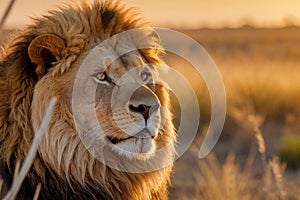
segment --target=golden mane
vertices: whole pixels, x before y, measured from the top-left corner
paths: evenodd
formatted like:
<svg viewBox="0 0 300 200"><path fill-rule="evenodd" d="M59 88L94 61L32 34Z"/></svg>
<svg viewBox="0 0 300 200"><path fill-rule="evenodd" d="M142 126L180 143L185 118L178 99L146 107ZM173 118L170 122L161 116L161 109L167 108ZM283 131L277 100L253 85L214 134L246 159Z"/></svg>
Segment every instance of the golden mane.
<svg viewBox="0 0 300 200"><path fill-rule="evenodd" d="M58 10L50 11L41 18L36 18L33 24L15 34L12 41L5 46L0 58L0 175L0 179L4 179L4 186L0 198L4 195L7 189L11 185L16 164L18 161L23 162L29 149L34 136L32 121L32 103L35 86L44 75L28 54L28 49L32 41L39 36L46 34L51 34L63 39L66 47L60 54L62 59L55 65L51 75L63 76L71 68L83 51L89 51L89 40L93 35L97 35L95 43L99 43L105 39L123 31L135 28L147 27L151 24L142 17L139 10L135 8L128 8L119 2L96 0L91 4L86 1L63 6ZM89 181L91 173L84 173L83 183L71 176L67 178L61 172L53 169L39 152L22 186L17 199L32 199L36 187L40 182L42 186L40 199L161 199L167 199L167 186L172 168L172 164L162 169L152 172L138 174L121 172L106 168L100 170L102 182L95 184ZM159 63L158 53L159 49L148 49L141 52L149 63ZM172 122L169 118L165 129L171 134L166 136L165 140L176 140ZM166 93L162 98L167 107L169 99ZM92 160L93 164L97 161Z"/></svg>

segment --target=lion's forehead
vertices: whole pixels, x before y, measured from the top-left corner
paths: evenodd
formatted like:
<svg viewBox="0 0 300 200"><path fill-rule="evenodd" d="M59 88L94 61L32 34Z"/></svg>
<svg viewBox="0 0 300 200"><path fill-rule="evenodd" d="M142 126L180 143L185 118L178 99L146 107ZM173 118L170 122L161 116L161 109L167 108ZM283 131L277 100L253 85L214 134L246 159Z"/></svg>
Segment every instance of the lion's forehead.
<svg viewBox="0 0 300 200"><path fill-rule="evenodd" d="M146 60L140 52L138 43L142 43L133 39L127 35L131 34L124 32L124 33L115 35L101 43L97 47L97 51L99 52L99 56L101 56L100 61L103 66L107 71L108 73L111 72L123 74L123 73L132 69L132 68L145 66ZM144 34L143 32L139 34Z"/></svg>
<svg viewBox="0 0 300 200"><path fill-rule="evenodd" d="M109 75L114 79L119 79L127 75L131 75L131 78L133 78L143 70L143 69L148 68L145 60L142 55L140 55L137 53L129 53L119 57L107 66L105 72Z"/></svg>
<svg viewBox="0 0 300 200"><path fill-rule="evenodd" d="M91 69L92 74L96 73L100 71L105 72L113 79L117 80L121 78L125 74L126 74L130 71L135 71L135 73L141 72L142 70L146 68L150 71L150 65L147 60L136 46L135 47L134 41L128 40L126 41L122 39L113 40L108 38L108 40L100 42L84 55L84 60L85 65Z"/></svg>

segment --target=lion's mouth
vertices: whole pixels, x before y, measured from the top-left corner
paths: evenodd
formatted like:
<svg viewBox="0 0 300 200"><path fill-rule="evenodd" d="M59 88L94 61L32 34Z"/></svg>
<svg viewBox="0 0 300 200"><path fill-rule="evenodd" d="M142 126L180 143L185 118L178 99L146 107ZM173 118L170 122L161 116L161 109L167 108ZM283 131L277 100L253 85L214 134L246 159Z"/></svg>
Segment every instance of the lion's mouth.
<svg viewBox="0 0 300 200"><path fill-rule="evenodd" d="M131 139L136 138L142 138L144 137L136 136L132 136L125 138L118 138L107 136L105 137L113 144L117 144ZM151 139L154 139L155 137L156 136L151 136ZM149 136L148 138L150 138Z"/></svg>
<svg viewBox="0 0 300 200"><path fill-rule="evenodd" d="M130 139L134 137L132 136L125 138L115 138L107 136L107 138L112 144L116 144Z"/></svg>

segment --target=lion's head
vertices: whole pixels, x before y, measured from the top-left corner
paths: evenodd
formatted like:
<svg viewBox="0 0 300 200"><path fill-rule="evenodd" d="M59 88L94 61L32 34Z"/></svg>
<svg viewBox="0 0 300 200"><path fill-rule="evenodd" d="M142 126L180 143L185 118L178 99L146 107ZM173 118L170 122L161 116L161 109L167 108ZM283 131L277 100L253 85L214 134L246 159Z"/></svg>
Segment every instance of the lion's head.
<svg viewBox="0 0 300 200"><path fill-rule="evenodd" d="M175 134L169 108L169 98L167 90L157 79L158 67L162 62L158 56L161 50L158 37L154 30L147 28L150 24L139 15L135 9L125 7L118 3L109 3L105 1L96 1L92 4L84 3L66 7L56 11L52 11L41 18L36 19L35 24L20 32L3 53L0 62L0 91L3 95L0 99L0 150L5 153L0 156L1 161L8 172L12 173L17 160L23 161L33 138L41 123L50 100L54 97L58 99L46 132L38 149L38 155L28 176L27 185L31 190L37 182L43 182L42 198L56 197L61 199L69 190L60 188L65 186L75 193L68 197L80 199L102 197L120 199L149 199L166 198L166 186L168 182L175 150L174 149Z"/></svg>

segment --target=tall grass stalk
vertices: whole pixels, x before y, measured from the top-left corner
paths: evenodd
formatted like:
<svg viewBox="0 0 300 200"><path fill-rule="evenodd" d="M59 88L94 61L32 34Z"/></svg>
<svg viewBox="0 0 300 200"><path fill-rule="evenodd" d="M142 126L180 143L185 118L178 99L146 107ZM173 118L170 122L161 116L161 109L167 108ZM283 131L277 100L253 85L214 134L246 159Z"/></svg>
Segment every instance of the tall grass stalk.
<svg viewBox="0 0 300 200"><path fill-rule="evenodd" d="M257 117L253 116L255 115L250 115L249 117L249 121L252 125L256 140L261 159L264 172L264 187L265 195L266 199L284 199L286 198L286 194L285 189L283 183L283 175L285 167L281 167L281 165L283 166L280 162L278 158L279 157L274 156L272 160L267 160L266 155L266 148L264 139L260 128L261 124ZM275 184L275 189L273 189L274 187L274 182Z"/></svg>
<svg viewBox="0 0 300 200"><path fill-rule="evenodd" d="M14 171L13 182L16 182L17 180L20 169L21 163L19 159L16 163Z"/></svg>
<svg viewBox="0 0 300 200"><path fill-rule="evenodd" d="M0 195L2 190L3 181L4 180L0 179Z"/></svg>
<svg viewBox="0 0 300 200"><path fill-rule="evenodd" d="M39 183L36 188L35 193L33 199L34 200L38 200L42 185L40 184L42 183Z"/></svg>
<svg viewBox="0 0 300 200"><path fill-rule="evenodd" d="M270 162L270 164L272 171L274 175L275 182L280 199L286 199L286 191L284 187L283 180L283 175L285 168L285 166L281 167L281 164L278 158L278 157L275 156Z"/></svg>

